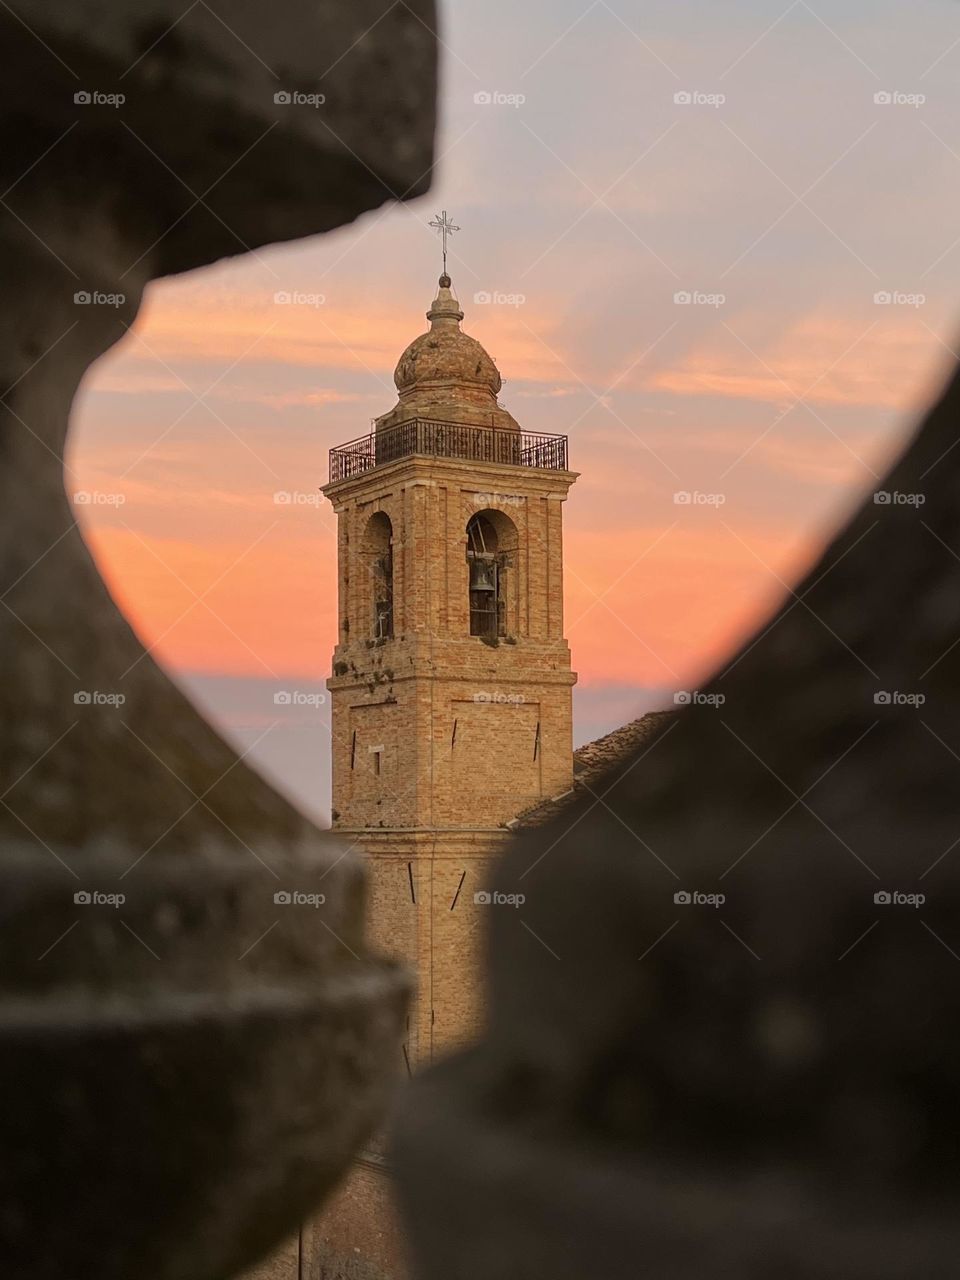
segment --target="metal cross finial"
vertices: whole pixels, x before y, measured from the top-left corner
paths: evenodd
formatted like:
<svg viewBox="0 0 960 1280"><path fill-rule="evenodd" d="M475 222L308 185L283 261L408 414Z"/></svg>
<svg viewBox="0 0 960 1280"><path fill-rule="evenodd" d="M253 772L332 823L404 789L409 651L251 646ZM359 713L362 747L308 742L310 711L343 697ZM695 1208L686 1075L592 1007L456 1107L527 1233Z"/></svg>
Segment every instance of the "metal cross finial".
<svg viewBox="0 0 960 1280"><path fill-rule="evenodd" d="M442 239L443 259L443 274L447 275L447 257L448 237L462 228L450 223L446 209L427 225L437 230L440 234Z"/></svg>

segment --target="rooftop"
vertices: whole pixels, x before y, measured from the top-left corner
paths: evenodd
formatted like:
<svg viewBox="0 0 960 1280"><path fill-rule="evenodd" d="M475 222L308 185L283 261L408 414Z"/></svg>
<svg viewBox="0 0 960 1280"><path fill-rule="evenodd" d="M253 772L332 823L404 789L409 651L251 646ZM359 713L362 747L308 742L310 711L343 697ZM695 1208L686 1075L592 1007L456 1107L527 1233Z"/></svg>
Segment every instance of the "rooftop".
<svg viewBox="0 0 960 1280"><path fill-rule="evenodd" d="M330 483L352 478L384 464L415 455L459 459L553 470L567 470L568 460L567 436L525 432L497 399L502 379L494 360L477 340L462 331L463 312L448 275L440 276L438 291L426 315L431 327L412 341L399 358L394 377L399 399L393 408L375 420L373 429L366 435L333 448L330 453Z"/></svg>
<svg viewBox="0 0 960 1280"><path fill-rule="evenodd" d="M520 815L509 825L513 828L542 826L563 810L582 790L592 790L596 782L618 763L625 762L644 744L650 743L669 727L678 713L674 711L655 711L647 714L574 751L574 785L572 790L562 795L548 799Z"/></svg>

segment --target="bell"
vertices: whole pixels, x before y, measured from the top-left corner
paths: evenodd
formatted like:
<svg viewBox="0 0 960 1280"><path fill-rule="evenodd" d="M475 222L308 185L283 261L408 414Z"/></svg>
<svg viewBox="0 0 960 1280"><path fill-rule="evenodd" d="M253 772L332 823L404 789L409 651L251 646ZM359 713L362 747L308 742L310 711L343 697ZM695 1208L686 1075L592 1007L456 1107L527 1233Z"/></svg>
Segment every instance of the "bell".
<svg viewBox="0 0 960 1280"><path fill-rule="evenodd" d="M471 561L471 590L495 592L496 588L496 566L494 560L477 558Z"/></svg>

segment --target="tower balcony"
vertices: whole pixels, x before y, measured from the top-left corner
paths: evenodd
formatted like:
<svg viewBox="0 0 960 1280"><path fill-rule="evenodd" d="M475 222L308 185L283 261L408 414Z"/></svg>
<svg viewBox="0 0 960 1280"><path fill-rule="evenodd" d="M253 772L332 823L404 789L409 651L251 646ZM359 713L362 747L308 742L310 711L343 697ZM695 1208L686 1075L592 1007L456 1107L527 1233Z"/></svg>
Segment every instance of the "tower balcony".
<svg viewBox="0 0 960 1280"><path fill-rule="evenodd" d="M413 456L438 457L561 471L568 470L568 438L563 435L535 433L437 421L417 418L364 436L330 449L330 484L352 478L380 466Z"/></svg>

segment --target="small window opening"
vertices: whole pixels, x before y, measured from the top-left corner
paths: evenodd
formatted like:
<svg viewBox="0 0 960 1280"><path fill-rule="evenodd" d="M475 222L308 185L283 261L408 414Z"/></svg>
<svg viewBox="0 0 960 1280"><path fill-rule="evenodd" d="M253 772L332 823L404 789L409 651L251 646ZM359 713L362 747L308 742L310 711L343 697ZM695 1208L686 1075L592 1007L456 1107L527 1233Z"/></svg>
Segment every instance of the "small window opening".
<svg viewBox="0 0 960 1280"><path fill-rule="evenodd" d="M488 639L495 639L506 634L502 565L498 549L498 537L491 521L481 514L472 518L467 527L467 557L469 568L470 635Z"/></svg>
<svg viewBox="0 0 960 1280"><path fill-rule="evenodd" d="M393 550L391 545L382 556L374 561L374 639L393 638Z"/></svg>
<svg viewBox="0 0 960 1280"><path fill-rule="evenodd" d="M382 511L373 514L367 524L363 544L363 553L368 566L372 632L374 640L385 640L394 637L394 585L393 530L389 517Z"/></svg>

